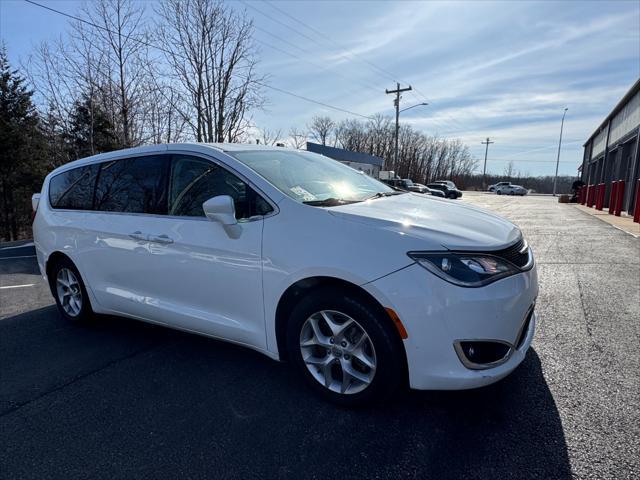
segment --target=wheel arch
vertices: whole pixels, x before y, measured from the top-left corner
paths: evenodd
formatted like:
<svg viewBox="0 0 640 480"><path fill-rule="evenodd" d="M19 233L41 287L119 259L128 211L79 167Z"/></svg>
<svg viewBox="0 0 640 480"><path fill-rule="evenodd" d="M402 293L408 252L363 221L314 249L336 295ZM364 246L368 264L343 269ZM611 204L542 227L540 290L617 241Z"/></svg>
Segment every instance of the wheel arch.
<svg viewBox="0 0 640 480"><path fill-rule="evenodd" d="M281 360L286 361L288 352L286 346L286 333L290 314L304 294L309 294L318 289L330 286L338 287L364 299L376 308L379 315L387 324L393 333L394 337L402 351L404 375L408 373L407 366L406 351L398 328L381 303L370 293L363 288L349 281L335 277L325 276L314 276L305 278L297 281L288 287L281 296L276 307L275 322L275 332L279 356Z"/></svg>
<svg viewBox="0 0 640 480"><path fill-rule="evenodd" d="M69 261L73 263L77 267L76 263L69 256L64 253L60 251L53 251L47 258L45 261L45 271L49 285L53 290L52 283L52 270L55 265L60 261L64 259ZM54 293L52 289L52 293Z"/></svg>

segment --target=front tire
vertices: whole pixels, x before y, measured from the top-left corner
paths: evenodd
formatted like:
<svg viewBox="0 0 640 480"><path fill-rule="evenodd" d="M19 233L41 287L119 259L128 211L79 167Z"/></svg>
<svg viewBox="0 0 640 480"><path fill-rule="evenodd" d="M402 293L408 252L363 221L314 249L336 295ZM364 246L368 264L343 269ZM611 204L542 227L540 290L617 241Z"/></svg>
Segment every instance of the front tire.
<svg viewBox="0 0 640 480"><path fill-rule="evenodd" d="M498 194L496 195L502 195L502 191L500 190L499 189L496 193Z"/></svg>
<svg viewBox="0 0 640 480"><path fill-rule="evenodd" d="M381 309L363 295L332 287L324 287L303 298L293 310L288 324L287 347L294 367L314 391L327 400L345 406L354 406L386 400L400 385L404 378L403 348L399 336Z"/></svg>
<svg viewBox="0 0 640 480"><path fill-rule="evenodd" d="M77 324L86 323L92 317L93 313L83 280L78 270L71 260L65 258L57 261L50 271L49 279L51 290L54 296L59 312L65 319L71 323Z"/></svg>

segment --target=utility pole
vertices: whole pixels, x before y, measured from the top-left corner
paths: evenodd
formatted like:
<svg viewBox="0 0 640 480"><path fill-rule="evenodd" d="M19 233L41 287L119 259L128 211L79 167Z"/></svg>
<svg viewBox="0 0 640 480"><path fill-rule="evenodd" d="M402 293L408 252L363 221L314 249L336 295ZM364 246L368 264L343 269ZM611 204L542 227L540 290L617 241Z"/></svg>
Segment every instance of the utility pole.
<svg viewBox="0 0 640 480"><path fill-rule="evenodd" d="M400 83L397 83L397 88L394 90L385 89L386 94L395 94L394 104L396 112L395 134L394 157L394 165L398 166L397 165L398 157L398 145L399 129L399 125L400 101L401 97L400 93L413 90L411 86L404 88L400 88Z"/></svg>
<svg viewBox="0 0 640 480"><path fill-rule="evenodd" d="M555 198L556 194L556 189L558 173L560 155L562 139L563 130L563 126L565 118L566 113L568 109L569 108L565 108L562 117L560 133L558 150L557 155L557 160L554 180L553 189L553 195Z"/></svg>
<svg viewBox="0 0 640 480"><path fill-rule="evenodd" d="M488 152L488 148L489 144L496 143L492 141L491 142L489 137L487 137L486 141L480 143L486 145L484 162L483 175L483 189L487 188L486 187L486 169Z"/></svg>

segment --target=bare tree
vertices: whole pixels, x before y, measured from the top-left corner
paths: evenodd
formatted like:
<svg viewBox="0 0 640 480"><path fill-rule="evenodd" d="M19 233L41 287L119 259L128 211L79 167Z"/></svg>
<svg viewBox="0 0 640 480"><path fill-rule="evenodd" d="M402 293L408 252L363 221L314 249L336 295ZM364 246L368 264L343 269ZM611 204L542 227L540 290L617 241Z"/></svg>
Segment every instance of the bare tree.
<svg viewBox="0 0 640 480"><path fill-rule="evenodd" d="M472 173L478 163L471 155L467 146L458 139L446 139L428 136L413 129L408 125L401 126L399 134L399 153L397 162L393 159L394 125L389 117L377 116L366 122L349 119L341 121L334 130L337 143L343 148L354 151L372 154L386 159L385 168L394 171L403 178L407 177L422 183L442 178L456 178L462 175L468 175Z"/></svg>
<svg viewBox="0 0 640 480"><path fill-rule="evenodd" d="M513 160L512 160L508 162L508 163L505 167L503 172L504 176L508 178L511 181L512 177L516 176L517 172L515 168Z"/></svg>
<svg viewBox="0 0 640 480"><path fill-rule="evenodd" d="M313 139L323 145L326 145L331 135L333 134L335 126L335 122L328 116L314 116L312 119L311 124L307 127Z"/></svg>
<svg viewBox="0 0 640 480"><path fill-rule="evenodd" d="M161 22L158 26L158 39L166 48L166 58L172 70L173 76L184 86L180 93L188 105L191 118L189 122L197 141L234 141L246 135L246 131L250 124L249 114L252 109L262 107L261 83L265 80L255 72L256 62L252 21L248 20L245 13L239 14L228 8L219 0L167 0L159 6L158 13Z"/></svg>
<svg viewBox="0 0 640 480"><path fill-rule="evenodd" d="M98 70L99 78L98 82L101 87L106 109L111 112L113 123L116 127L122 146L127 147L139 144L142 127L138 122L143 115L141 101L147 79L148 70L146 66L148 35L144 23L144 7L126 0L97 0L86 5L83 12L86 18L99 28L93 28L90 33L95 49L100 52L104 60L102 68ZM78 31L80 25L76 25L75 30Z"/></svg>
<svg viewBox="0 0 640 480"><path fill-rule="evenodd" d="M275 130L265 129L259 129L259 133L257 139L258 143L269 146L274 146L281 141L282 137L282 130L280 129Z"/></svg>
<svg viewBox="0 0 640 480"><path fill-rule="evenodd" d="M49 127L50 133L61 134L70 130L71 117L79 103L87 108L89 121L88 138L91 153L99 153L93 142L93 126L96 110L107 116L116 133L117 147L127 147L142 143L147 126L144 100L149 98L149 74L146 41L147 35L143 21L144 10L125 0L100 0L86 5L78 16L84 19L71 22L69 34L54 42L41 44L29 61L27 66L39 95L36 99L45 113L45 127ZM73 159L72 150L67 150L67 158L56 159L56 164Z"/></svg>
<svg viewBox="0 0 640 480"><path fill-rule="evenodd" d="M293 148L297 149L301 149L306 146L307 138L307 133L294 127L289 130L290 143Z"/></svg>

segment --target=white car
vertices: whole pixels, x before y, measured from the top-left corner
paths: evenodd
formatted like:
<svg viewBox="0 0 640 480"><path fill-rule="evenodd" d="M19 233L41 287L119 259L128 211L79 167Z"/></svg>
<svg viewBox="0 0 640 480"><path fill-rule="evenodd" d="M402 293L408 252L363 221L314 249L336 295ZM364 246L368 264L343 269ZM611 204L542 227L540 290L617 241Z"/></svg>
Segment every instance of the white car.
<svg viewBox="0 0 640 480"><path fill-rule="evenodd" d="M66 164L47 175L40 195L34 195L34 238L40 270L48 281L62 316L73 322L89 321L93 312L120 315L229 341L257 350L274 359L289 360L315 390L334 402L350 405L383 398L405 383L416 389L464 389L490 384L511 373L523 360L533 338L538 284L533 255L519 229L503 218L477 208L419 194L399 192L332 159L304 151L239 144L176 144L144 147L103 154Z"/></svg>
<svg viewBox="0 0 640 480"><path fill-rule="evenodd" d="M505 182L499 182L495 184L489 186L488 189L489 192L493 192L497 190L496 189L500 187L509 186L511 183L507 181L503 181Z"/></svg>
<svg viewBox="0 0 640 480"><path fill-rule="evenodd" d="M519 185L510 184L505 186L498 186L495 190L497 195L518 195L523 196L527 194L528 190L523 187Z"/></svg>

